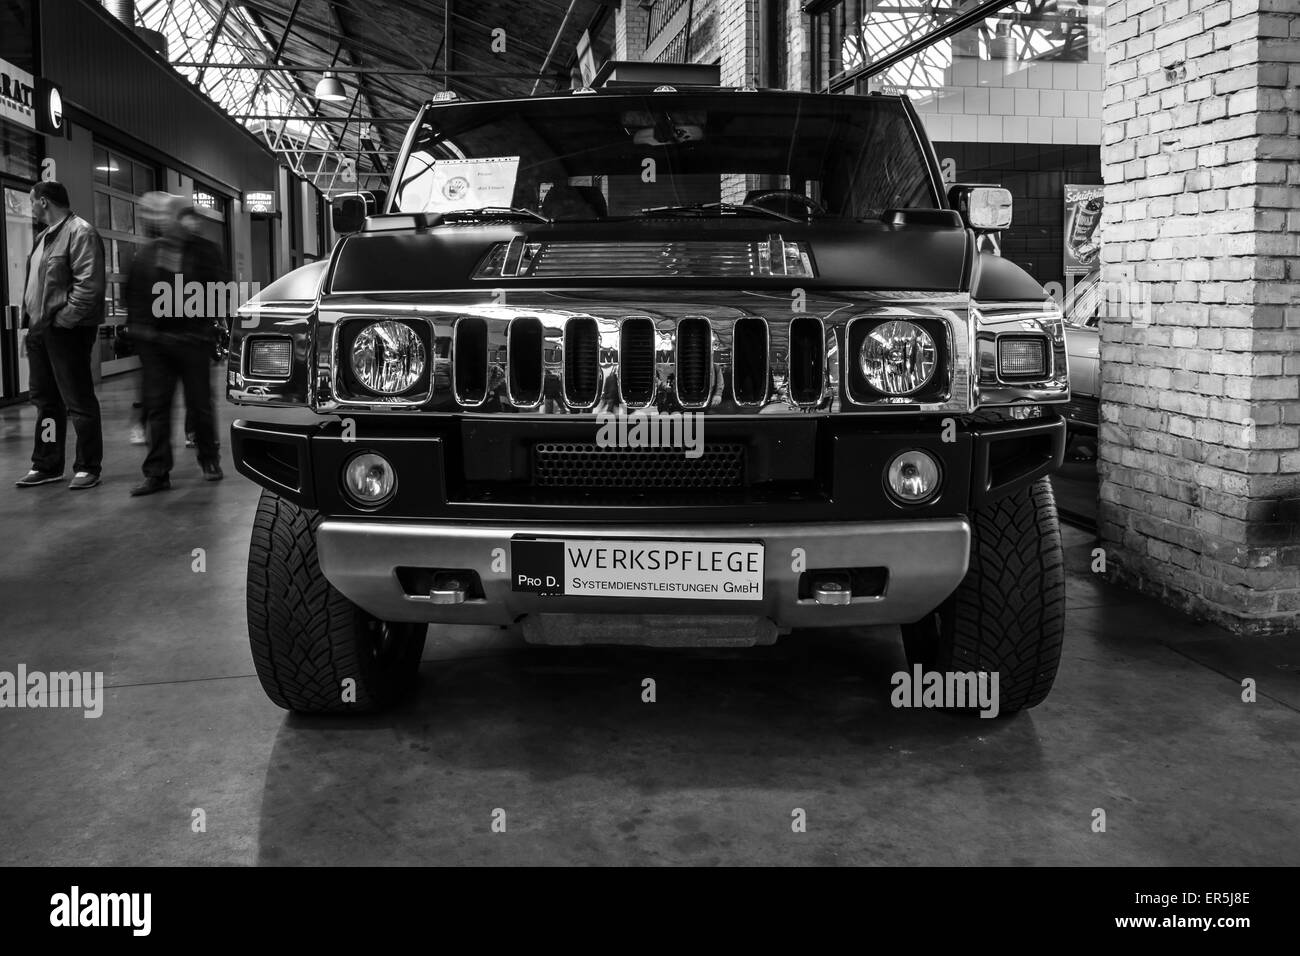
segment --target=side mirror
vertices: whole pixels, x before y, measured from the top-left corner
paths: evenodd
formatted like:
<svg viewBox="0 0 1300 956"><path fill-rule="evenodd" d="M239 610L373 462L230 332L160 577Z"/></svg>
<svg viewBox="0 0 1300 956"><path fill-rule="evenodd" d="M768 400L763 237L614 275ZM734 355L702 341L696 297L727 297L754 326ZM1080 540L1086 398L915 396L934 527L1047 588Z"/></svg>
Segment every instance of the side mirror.
<svg viewBox="0 0 1300 956"><path fill-rule="evenodd" d="M1008 228L1012 220L1013 199L1011 193L1004 188L989 185L959 184L950 187L948 195L951 206L958 211L966 225L978 232L993 232Z"/></svg>
<svg viewBox="0 0 1300 956"><path fill-rule="evenodd" d="M378 205L373 194L366 192L341 194L331 201L331 220L335 232L340 235L353 233L360 230L366 218L378 212Z"/></svg>

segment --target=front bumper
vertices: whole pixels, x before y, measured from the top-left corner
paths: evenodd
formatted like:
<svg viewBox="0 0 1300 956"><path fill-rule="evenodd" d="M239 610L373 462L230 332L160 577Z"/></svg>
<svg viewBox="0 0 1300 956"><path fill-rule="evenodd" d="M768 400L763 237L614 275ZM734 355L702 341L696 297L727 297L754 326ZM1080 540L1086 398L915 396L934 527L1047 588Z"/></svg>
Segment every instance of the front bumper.
<svg viewBox="0 0 1300 956"><path fill-rule="evenodd" d="M533 614L579 614L746 615L771 621L779 628L908 623L920 619L950 595L967 572L971 529L964 517L942 519L834 524L602 526L565 525L520 527L503 525L399 524L351 519L325 520L317 531L319 561L326 578L345 596L378 618L390 621L507 625ZM692 543L750 541L764 544L764 589L760 601L563 595L551 596L513 590L509 564L511 540L516 536L572 539L589 538ZM849 604L823 605L800 593L806 572L846 568L886 569L880 594L853 597ZM458 604L433 604L426 593L416 593L410 582L450 569L475 572L481 585L470 599Z"/></svg>

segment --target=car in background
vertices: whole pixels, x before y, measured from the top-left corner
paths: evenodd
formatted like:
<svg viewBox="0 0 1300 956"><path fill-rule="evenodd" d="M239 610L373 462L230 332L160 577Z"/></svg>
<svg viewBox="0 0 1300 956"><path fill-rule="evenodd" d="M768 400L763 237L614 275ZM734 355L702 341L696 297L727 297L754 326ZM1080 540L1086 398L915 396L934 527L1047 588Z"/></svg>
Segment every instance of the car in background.
<svg viewBox="0 0 1300 956"><path fill-rule="evenodd" d="M1094 272L1081 279L1066 295L1062 306L1072 396L1063 410L1070 434L1092 435L1097 432L1099 421L1099 395L1100 387L1099 364L1100 326L1104 300L1098 272Z"/></svg>

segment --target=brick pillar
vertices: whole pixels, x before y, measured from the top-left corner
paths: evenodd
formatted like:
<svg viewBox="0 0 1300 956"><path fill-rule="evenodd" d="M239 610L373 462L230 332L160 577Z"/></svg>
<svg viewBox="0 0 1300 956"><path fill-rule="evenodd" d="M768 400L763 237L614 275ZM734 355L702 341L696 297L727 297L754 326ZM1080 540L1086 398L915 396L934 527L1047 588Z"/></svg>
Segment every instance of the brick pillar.
<svg viewBox="0 0 1300 956"><path fill-rule="evenodd" d="M786 15L786 23L788 28L787 45L786 75L783 79L786 89L808 91L812 89L811 60L811 45L814 40L812 29L812 18L802 12L804 0L784 0L787 4Z"/></svg>
<svg viewBox="0 0 1300 956"><path fill-rule="evenodd" d="M1300 93L1300 7L1292 0L1109 0L1102 164L1105 185L1102 280L1111 306L1103 322L1100 448L1100 534L1114 578L1242 633L1271 633L1300 627Z"/></svg>
<svg viewBox="0 0 1300 956"><path fill-rule="evenodd" d="M757 26L758 6L757 0L717 0L717 31L721 85L725 87L740 87L756 81L759 67L758 32Z"/></svg>
<svg viewBox="0 0 1300 956"><path fill-rule="evenodd" d="M615 48L613 59L621 61L635 61L643 59L648 37L649 12L641 8L635 0L622 0L615 14L614 44Z"/></svg>

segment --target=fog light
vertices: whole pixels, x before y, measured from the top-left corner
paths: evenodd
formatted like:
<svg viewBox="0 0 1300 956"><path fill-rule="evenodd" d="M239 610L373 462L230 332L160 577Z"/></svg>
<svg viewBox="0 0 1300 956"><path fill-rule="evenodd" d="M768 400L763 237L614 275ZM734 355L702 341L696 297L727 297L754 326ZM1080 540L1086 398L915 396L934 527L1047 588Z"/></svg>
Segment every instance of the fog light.
<svg viewBox="0 0 1300 956"><path fill-rule="evenodd" d="M357 503L367 506L374 506L382 503L392 496L396 487L396 477L391 465L383 456L373 453L361 453L349 460L344 469L344 488L348 495Z"/></svg>
<svg viewBox="0 0 1300 956"><path fill-rule="evenodd" d="M937 496L940 480L939 464L931 454L919 450L910 450L893 457L887 470L887 484L890 490L900 501L910 504L925 502Z"/></svg>

